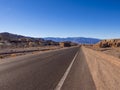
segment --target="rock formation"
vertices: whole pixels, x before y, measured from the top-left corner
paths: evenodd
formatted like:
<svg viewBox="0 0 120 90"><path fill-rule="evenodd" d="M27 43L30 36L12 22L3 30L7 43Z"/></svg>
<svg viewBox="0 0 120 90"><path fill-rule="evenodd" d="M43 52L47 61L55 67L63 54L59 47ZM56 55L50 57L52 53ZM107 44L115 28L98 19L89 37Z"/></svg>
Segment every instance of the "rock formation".
<svg viewBox="0 0 120 90"><path fill-rule="evenodd" d="M103 40L98 43L93 46L95 47L105 48L108 47L120 47L120 39L109 39L107 40Z"/></svg>

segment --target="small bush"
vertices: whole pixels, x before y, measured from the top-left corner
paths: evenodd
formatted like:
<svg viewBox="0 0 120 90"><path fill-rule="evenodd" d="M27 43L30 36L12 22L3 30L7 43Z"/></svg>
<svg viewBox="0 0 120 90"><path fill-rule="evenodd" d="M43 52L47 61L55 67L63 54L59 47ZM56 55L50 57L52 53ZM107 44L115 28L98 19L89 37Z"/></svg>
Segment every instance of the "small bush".
<svg viewBox="0 0 120 90"><path fill-rule="evenodd" d="M0 59L4 58L1 54L0 56Z"/></svg>
<svg viewBox="0 0 120 90"><path fill-rule="evenodd" d="M18 55L14 54L9 55L12 57L16 57Z"/></svg>

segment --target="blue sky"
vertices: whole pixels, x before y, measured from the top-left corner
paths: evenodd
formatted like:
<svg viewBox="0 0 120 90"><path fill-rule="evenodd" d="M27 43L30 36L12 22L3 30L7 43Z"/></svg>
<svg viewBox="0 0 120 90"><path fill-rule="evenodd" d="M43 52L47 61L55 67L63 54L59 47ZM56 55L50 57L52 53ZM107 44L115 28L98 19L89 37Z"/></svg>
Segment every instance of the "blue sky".
<svg viewBox="0 0 120 90"><path fill-rule="evenodd" d="M106 38L120 38L120 1L118 0L0 0L0 32L7 32L24 35L28 36L41 37L89 37L105 39Z"/></svg>

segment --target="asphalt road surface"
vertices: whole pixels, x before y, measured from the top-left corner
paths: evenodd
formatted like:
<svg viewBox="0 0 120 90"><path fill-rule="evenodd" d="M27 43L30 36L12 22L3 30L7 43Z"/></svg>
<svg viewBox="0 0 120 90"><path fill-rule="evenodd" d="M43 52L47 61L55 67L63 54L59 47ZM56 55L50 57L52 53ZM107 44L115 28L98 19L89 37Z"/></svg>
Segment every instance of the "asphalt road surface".
<svg viewBox="0 0 120 90"><path fill-rule="evenodd" d="M63 75L71 62L75 55L79 49L78 47L73 47L75 48L72 48L60 50L55 51L42 54L35 56L34 56L19 60L15 60L11 62L0 64L0 90L54 90L54 89L57 85Z"/></svg>
<svg viewBox="0 0 120 90"><path fill-rule="evenodd" d="M12 60L8 62L2 63L0 65L0 90L119 90L120 84L120 59L113 57L110 56L97 51L92 50L84 47L71 47L73 48L62 49L34 55L23 58L16 58L16 60ZM65 73L68 72L67 74Z"/></svg>

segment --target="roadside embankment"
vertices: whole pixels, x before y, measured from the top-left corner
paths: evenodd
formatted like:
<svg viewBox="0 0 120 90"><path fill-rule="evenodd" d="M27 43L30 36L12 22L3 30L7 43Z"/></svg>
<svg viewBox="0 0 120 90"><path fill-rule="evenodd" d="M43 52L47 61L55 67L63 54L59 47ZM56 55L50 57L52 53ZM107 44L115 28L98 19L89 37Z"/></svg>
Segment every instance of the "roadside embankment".
<svg viewBox="0 0 120 90"><path fill-rule="evenodd" d="M96 87L97 90L119 90L120 84L120 59L114 57L103 53L98 51L93 50L88 48L82 47L82 49L85 55L87 63L88 63L88 66L92 75L93 79L95 83Z"/></svg>

